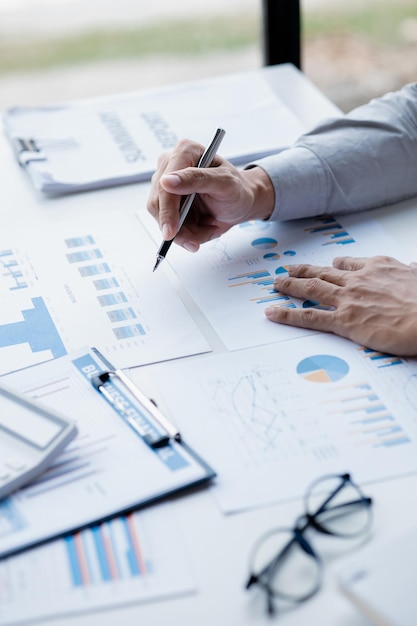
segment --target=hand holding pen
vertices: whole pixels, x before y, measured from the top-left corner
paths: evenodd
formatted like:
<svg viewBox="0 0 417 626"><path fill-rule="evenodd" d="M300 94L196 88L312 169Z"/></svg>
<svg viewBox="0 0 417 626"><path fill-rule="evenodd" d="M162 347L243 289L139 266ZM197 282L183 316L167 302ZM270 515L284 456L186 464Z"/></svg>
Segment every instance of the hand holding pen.
<svg viewBox="0 0 417 626"><path fill-rule="evenodd" d="M275 196L273 185L265 170L260 167L237 168L217 153L211 167L198 168L194 165L199 159L203 149L200 143L184 138L172 150L161 155L157 169L152 179L147 209L159 224L164 238L168 240L175 237L175 243L192 252L196 252L201 244L221 236L233 226L249 220L264 220L269 218L274 208ZM179 200L183 201L190 195L197 196L192 206L191 213L179 231Z"/></svg>
<svg viewBox="0 0 417 626"><path fill-rule="evenodd" d="M218 127L210 143L203 153L196 166L198 168L205 168L210 166L216 154L222 140L225 134L225 130ZM194 200L196 193L191 193L183 198L179 210L180 214L178 232L186 218ZM157 259L153 271L155 271L166 255L175 238L163 241L157 253Z"/></svg>

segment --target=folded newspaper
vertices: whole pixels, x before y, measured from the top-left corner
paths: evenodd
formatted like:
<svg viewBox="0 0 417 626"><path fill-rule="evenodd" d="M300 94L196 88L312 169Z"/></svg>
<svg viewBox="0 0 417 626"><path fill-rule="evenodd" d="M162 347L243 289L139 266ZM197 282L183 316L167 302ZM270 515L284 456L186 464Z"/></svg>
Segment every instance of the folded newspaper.
<svg viewBox="0 0 417 626"><path fill-rule="evenodd" d="M305 130L300 122L279 97L268 79L274 68L265 69L183 83L156 89L139 91L115 96L81 100L46 107L13 107L3 113L5 132L15 150L20 164L25 167L36 189L49 195L55 195L146 180L150 179L156 167L158 156L163 152L172 148L179 139L187 137L206 144L217 127L222 126L227 132L220 154L237 165L270 154L291 144Z"/></svg>

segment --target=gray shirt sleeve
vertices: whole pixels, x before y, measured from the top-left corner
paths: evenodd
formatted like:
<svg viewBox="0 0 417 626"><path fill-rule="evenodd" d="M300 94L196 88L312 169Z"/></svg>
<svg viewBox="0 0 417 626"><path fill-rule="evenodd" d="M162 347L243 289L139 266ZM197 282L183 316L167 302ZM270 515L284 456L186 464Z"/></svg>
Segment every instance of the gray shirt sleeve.
<svg viewBox="0 0 417 626"><path fill-rule="evenodd" d="M390 93L356 109L344 116L326 121L304 135L289 149L251 164L261 166L272 180L275 192L275 207L271 219L285 220L327 213L352 212L385 205L417 195L417 83L413 83L394 93Z"/></svg>

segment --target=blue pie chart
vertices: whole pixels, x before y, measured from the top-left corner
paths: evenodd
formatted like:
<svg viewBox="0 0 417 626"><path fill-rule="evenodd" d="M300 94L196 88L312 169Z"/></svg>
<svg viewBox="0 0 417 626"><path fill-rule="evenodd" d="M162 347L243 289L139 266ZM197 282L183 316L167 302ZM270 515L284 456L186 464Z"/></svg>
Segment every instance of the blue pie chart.
<svg viewBox="0 0 417 626"><path fill-rule="evenodd" d="M252 241L252 246L262 249L270 249L276 246L278 243L276 239L264 237L262 237Z"/></svg>
<svg viewBox="0 0 417 626"><path fill-rule="evenodd" d="M327 383L339 381L347 375L349 371L349 365L344 359L330 355L315 355L306 358L299 362L296 369L298 375L308 381L318 383Z"/></svg>

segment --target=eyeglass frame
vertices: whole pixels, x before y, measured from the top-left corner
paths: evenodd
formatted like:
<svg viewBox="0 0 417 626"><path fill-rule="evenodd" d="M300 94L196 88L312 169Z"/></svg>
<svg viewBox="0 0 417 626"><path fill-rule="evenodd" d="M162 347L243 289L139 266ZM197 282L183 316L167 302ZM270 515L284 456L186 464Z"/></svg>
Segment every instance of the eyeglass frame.
<svg viewBox="0 0 417 626"><path fill-rule="evenodd" d="M364 495L361 489L352 479L350 473L332 474L321 476L311 483L304 496L305 513L298 516L292 528L274 528L262 534L252 549L252 555L256 554L258 548L269 536L281 532L289 532L292 536L279 552L268 562L258 574L250 573L245 590L257 583L267 594L267 613L272 616L275 612L274 599L279 598L298 604L305 602L317 593L322 585L323 571L324 567L322 559L314 549L311 543L302 535L310 528L314 528L318 533L334 537L345 538L354 538L367 534L372 521L372 498ZM282 560L295 541L305 553L315 559L318 569L318 576L316 584L308 593L297 597L274 590L268 582L276 567ZM369 507L368 523L359 531L348 535L331 531L319 523L317 517L326 511L334 510L342 506L354 506L362 503L364 507ZM314 513L307 512L307 501L316 486L320 483L333 478L339 478L341 482L324 500ZM358 492L360 497L358 500L340 504L330 509L326 507L348 483Z"/></svg>

